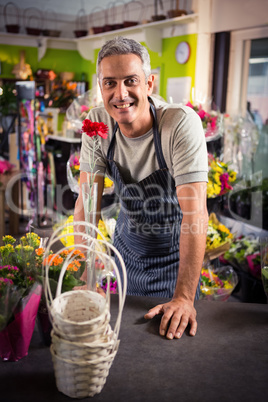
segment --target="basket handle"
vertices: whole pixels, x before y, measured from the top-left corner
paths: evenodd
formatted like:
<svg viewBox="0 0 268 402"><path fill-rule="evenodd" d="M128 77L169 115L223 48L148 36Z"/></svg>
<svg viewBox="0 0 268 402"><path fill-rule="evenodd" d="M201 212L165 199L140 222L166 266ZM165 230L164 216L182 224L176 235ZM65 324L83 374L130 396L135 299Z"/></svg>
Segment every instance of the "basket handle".
<svg viewBox="0 0 268 402"><path fill-rule="evenodd" d="M8 13L7 11L8 7L13 7L13 8L15 11L17 21L17 25L19 25L19 21L20 15L19 11L20 9L12 2L7 2L4 7L3 12L4 17L5 25L8 25Z"/></svg>
<svg viewBox="0 0 268 402"><path fill-rule="evenodd" d="M122 284L120 274L118 268L113 259L103 252L98 250L98 255L109 260L116 274L118 290L119 302L117 319L115 323L114 330L117 339L119 332L121 321L123 308L125 300L126 294L127 281L126 268L123 259L121 255L115 247L104 239L104 240L97 239L89 235L87 235L91 240L91 245L83 245L83 247L89 251L93 251L95 249L95 245L100 243L106 246L107 248L112 250L117 256L121 266L123 275L123 286ZM53 299L49 283L49 268L50 264L48 262L45 267L45 284L44 288L47 305L49 306L48 300L52 303ZM64 227L73 225L70 223L58 228L52 235L47 247L44 257L48 256L50 248L55 242L59 240L58 233L63 230ZM103 238L101 232L93 224L84 221L76 222L76 226L83 226L88 229L94 230ZM69 259L67 258L63 267L62 268L59 279L57 289L57 294L59 289L61 290L62 282L64 274L70 261L71 257ZM110 281L108 276L107 298L110 296ZM75 232L71 234L80 236L85 233ZM64 247L64 248L57 253L59 253L64 249L69 249L74 247L72 246ZM59 237L66 237L66 234Z"/></svg>
<svg viewBox="0 0 268 402"><path fill-rule="evenodd" d="M40 25L37 27L41 29L43 28L43 15L42 11L35 7L28 7L30 8L26 8L23 13L23 20L26 28L29 21L30 24L30 22L33 18L37 19L37 23L38 25L38 20L40 20Z"/></svg>
<svg viewBox="0 0 268 402"><path fill-rule="evenodd" d="M91 239L91 243L94 238L88 234L84 230L83 232L67 233L63 233L63 229L70 227L73 227L73 223L69 222L59 227L51 236L45 252L44 258L48 257L50 250L53 249L53 245L60 240L64 239L68 236L74 236L76 235L87 238L87 240ZM49 267L53 261L55 257L65 250L69 250L75 247L71 245L69 246L64 246L59 250L55 254L54 258L51 261L49 265L47 263L45 269L45 281L44 288L46 292L47 290L48 296L47 300L52 304L53 299L49 283ZM84 221L76 222L76 227L82 226L85 228L95 231L95 235L99 235L103 239L105 240L104 237L97 227L94 225ZM71 258L68 258L67 261L66 268L63 273L61 283L60 280L60 276L59 279L57 289L57 295L59 295L61 291L63 277ZM83 243L82 248L92 252L92 248L89 250L87 246ZM110 248L109 251L109 257L110 255ZM47 268L47 264L48 266L48 271Z"/></svg>
<svg viewBox="0 0 268 402"><path fill-rule="evenodd" d="M122 6L121 15L122 20L118 20L123 24L123 18L124 8L126 3L122 0L115 0L113 4L114 10L114 22L115 24L118 19L117 18L118 14L119 16L120 14L116 8Z"/></svg>
<svg viewBox="0 0 268 402"><path fill-rule="evenodd" d="M100 6L95 6L97 7L94 7L91 11L89 15L89 21L90 25L92 22L92 17L94 13L102 11L103 13L104 11L104 18L106 21L106 17L105 13L106 15L104 8ZM91 26L94 26L94 22L93 20L93 25Z"/></svg>
<svg viewBox="0 0 268 402"><path fill-rule="evenodd" d="M81 8L78 12L76 18L76 29L79 30L85 28L83 29L87 29L87 19L85 9Z"/></svg>
<svg viewBox="0 0 268 402"><path fill-rule="evenodd" d="M45 13L44 19L45 21L45 26L47 30L48 28L48 24L46 24L50 21L53 21L54 22L54 26L56 30L57 28L58 21L57 16L54 10L50 9L47 9ZM52 18L49 17L52 16Z"/></svg>
<svg viewBox="0 0 268 402"><path fill-rule="evenodd" d="M134 0L129 2L124 5L124 19L127 20L128 20L129 12L129 6L133 4L135 5L136 3L139 7L140 5L140 15L138 21L140 24L140 20L141 22L144 6L144 4L137 0Z"/></svg>

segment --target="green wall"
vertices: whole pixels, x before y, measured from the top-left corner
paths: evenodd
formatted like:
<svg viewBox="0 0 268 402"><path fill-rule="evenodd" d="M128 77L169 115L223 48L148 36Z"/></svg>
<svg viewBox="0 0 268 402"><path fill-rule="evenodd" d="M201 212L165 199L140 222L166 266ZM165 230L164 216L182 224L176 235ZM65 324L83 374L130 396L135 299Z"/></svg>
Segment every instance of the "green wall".
<svg viewBox="0 0 268 402"><path fill-rule="evenodd" d="M20 51L25 50L25 62L31 66L33 74L39 69L47 69L52 70L57 74L64 71L70 71L75 73L75 80L79 81L82 77L82 73L85 73L85 79L88 81L95 67L91 62L82 58L79 53L75 50L47 49L45 56L38 62L38 52L37 48L33 47L20 46L0 45L0 57L2 70L1 73L0 78L10 78L15 76L12 74L12 70L15 64L19 63L20 57Z"/></svg>
<svg viewBox="0 0 268 402"><path fill-rule="evenodd" d="M13 77L12 70L15 64L19 63L20 51L25 49L25 62L31 66L33 73L40 69L51 69L57 74L64 71L71 71L75 73L75 80L81 80L83 72L91 87L92 80L92 76L95 72L95 64L82 58L78 52L74 50L47 49L45 56L38 63L38 53L37 48L20 46L0 45L0 57L2 69L0 78L8 78ZM167 78L190 76L192 77L192 88L195 84L194 78L195 74L197 35L193 34L168 38L164 38L162 44L162 53L161 55L148 49L151 59L151 63L152 69L160 68L160 95L166 99ZM176 46L181 42L187 40L191 48L191 55L189 61L183 65L178 64L175 57ZM99 49L95 49L95 60L96 61Z"/></svg>

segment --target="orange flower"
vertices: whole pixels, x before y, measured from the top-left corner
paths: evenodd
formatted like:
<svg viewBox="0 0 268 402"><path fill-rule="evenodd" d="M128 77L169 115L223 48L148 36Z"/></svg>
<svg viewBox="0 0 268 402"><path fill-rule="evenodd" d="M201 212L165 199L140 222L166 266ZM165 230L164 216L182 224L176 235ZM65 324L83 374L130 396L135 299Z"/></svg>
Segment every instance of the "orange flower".
<svg viewBox="0 0 268 402"><path fill-rule="evenodd" d="M69 271L73 271L77 272L81 265L78 261L74 260L76 261L74 261L68 265L67 270Z"/></svg>
<svg viewBox="0 0 268 402"><path fill-rule="evenodd" d="M79 250L74 250L73 252L73 256L74 254L77 258L84 259L85 257L85 255Z"/></svg>
<svg viewBox="0 0 268 402"><path fill-rule="evenodd" d="M67 257L70 253L70 251L68 250L63 250L60 254L60 255L62 258Z"/></svg>
<svg viewBox="0 0 268 402"><path fill-rule="evenodd" d="M43 262L45 264L43 265L49 264L54 255L55 254L52 254L50 255L46 258L45 258Z"/></svg>
<svg viewBox="0 0 268 402"><path fill-rule="evenodd" d="M44 254L45 250L45 249L41 247L37 249L36 248L35 252L37 256L42 256Z"/></svg>
<svg viewBox="0 0 268 402"><path fill-rule="evenodd" d="M63 261L64 261L62 257L56 256L53 260L52 265L57 266L63 263Z"/></svg>

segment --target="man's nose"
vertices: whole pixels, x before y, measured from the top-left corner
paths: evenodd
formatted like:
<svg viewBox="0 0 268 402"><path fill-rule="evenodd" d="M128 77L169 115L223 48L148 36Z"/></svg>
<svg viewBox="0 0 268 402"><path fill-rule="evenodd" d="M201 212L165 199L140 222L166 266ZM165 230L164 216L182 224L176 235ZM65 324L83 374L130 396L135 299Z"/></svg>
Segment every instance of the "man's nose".
<svg viewBox="0 0 268 402"><path fill-rule="evenodd" d="M128 90L124 83L118 83L116 89L116 98L120 100L121 100L125 99L128 95Z"/></svg>

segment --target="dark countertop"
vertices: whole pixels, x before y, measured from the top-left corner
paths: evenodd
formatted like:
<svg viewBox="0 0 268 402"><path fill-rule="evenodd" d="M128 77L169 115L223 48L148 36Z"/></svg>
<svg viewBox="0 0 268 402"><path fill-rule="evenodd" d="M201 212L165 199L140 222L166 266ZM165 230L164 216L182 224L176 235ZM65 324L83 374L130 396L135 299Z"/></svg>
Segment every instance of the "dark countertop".
<svg viewBox="0 0 268 402"><path fill-rule="evenodd" d="M230 401L239 402L263 402L268 400L268 305L262 304L236 303L198 301L196 305L198 322L198 329L196 337L191 337L186 334L180 339L171 341L158 335L160 316L148 321L142 317L148 310L165 299L127 296L119 337L121 341L118 352L112 365L105 385L101 393L91 398L81 399L86 401L115 402L201 402L226 402ZM17 362L0 362L0 377L1 385L0 402L60 402L73 400L58 391L56 387L52 362L49 348L43 345L36 326L30 347L28 356ZM115 317L117 297L112 295L112 316Z"/></svg>

